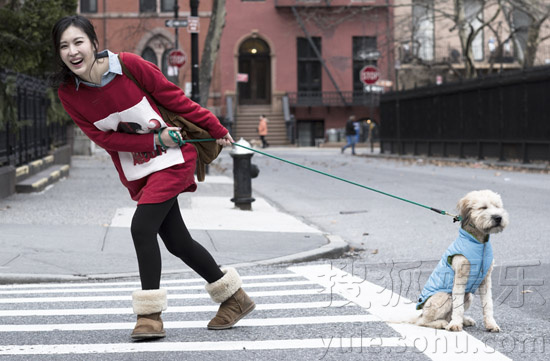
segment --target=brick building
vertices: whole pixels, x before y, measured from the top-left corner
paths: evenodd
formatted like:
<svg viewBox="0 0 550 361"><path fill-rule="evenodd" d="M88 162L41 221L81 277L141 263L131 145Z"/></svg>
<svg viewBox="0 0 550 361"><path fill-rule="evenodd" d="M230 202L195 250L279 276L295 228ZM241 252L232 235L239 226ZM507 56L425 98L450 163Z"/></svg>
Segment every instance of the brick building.
<svg viewBox="0 0 550 361"><path fill-rule="evenodd" d="M268 137L271 144L285 144L292 142L305 146L315 144L319 139L334 138L334 129L343 128L346 120L352 114L359 119L371 118L378 122L377 100L383 85L389 85L394 76L393 63L392 0L226 0L226 22L211 86L208 106L219 116L232 121L232 132L235 137L255 138L259 114L265 114L270 120L270 133ZM89 17L94 23L102 46L115 52L126 51L134 52L155 63L188 93L191 80L190 60L176 76L175 68L168 66L167 53L175 47L174 29L165 26L165 21L174 17L174 0L80 0L79 12ZM199 7L200 30L199 35L199 55L202 51L212 9L212 0L201 0ZM366 89L359 77L360 70L367 65L378 66L381 82ZM185 28L179 28L178 46L190 56L190 37ZM190 0L179 0L179 16L186 19L190 14ZM246 74L247 82L237 82L237 74Z"/></svg>

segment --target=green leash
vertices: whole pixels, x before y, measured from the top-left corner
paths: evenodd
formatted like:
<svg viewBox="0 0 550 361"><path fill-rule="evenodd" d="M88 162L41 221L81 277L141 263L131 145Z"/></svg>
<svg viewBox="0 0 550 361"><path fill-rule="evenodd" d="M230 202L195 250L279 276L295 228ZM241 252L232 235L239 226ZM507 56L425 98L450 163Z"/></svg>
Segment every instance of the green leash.
<svg viewBox="0 0 550 361"><path fill-rule="evenodd" d="M453 217L453 222L457 222L462 220L459 215L454 215L448 212L432 207L428 206L394 195L357 183L334 175L287 160L243 145L233 142L232 145L240 147L263 155L301 168L320 174L366 189L409 203L428 209L442 215L445 215ZM182 144L194 142L215 141L215 139L211 138L201 139L182 140Z"/></svg>

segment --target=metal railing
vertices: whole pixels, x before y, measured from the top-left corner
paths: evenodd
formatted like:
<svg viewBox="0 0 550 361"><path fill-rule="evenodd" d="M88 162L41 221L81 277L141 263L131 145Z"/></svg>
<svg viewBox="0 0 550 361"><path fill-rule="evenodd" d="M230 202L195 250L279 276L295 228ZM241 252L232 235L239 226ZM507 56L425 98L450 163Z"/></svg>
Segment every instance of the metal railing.
<svg viewBox="0 0 550 361"><path fill-rule="evenodd" d="M387 5L385 0L275 0L275 7L348 7L382 5Z"/></svg>
<svg viewBox="0 0 550 361"><path fill-rule="evenodd" d="M62 145L67 144L67 124L47 124L47 112L49 105L49 100L46 95L47 85L45 81L25 75L10 73L16 76L16 93L13 101L17 109L17 116L15 120L5 121L4 127L0 129L0 166L10 165L17 166L39 159L47 155L52 148ZM0 81L5 84L7 77L11 74L0 69Z"/></svg>
<svg viewBox="0 0 550 361"><path fill-rule="evenodd" d="M380 97L380 93L372 92L354 91L332 92L324 92L320 91L316 92L306 91L308 92L293 92L287 93L289 101L289 105L292 107L322 107L329 106L333 107L354 106L371 106L375 107L379 105Z"/></svg>
<svg viewBox="0 0 550 361"><path fill-rule="evenodd" d="M546 90L550 85L550 66L545 66L457 83L447 84L385 94L381 98L380 108L381 114L381 151L391 153L464 158L474 157L478 159L491 158L510 161L518 161L526 163L536 161L550 161L550 124L547 117L550 112L550 104L547 100Z"/></svg>

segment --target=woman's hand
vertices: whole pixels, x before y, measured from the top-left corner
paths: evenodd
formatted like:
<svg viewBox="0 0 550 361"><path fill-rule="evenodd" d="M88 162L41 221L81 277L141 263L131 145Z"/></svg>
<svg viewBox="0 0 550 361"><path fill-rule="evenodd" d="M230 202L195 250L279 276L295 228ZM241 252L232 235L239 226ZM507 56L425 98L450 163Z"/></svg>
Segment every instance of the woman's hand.
<svg viewBox="0 0 550 361"><path fill-rule="evenodd" d="M163 128L159 131L160 135L156 133L155 140L155 144L164 148L171 147L179 147L178 143L174 142L174 141L171 136L170 137L169 131L176 131L180 137L181 139L181 135L179 133L182 129L178 127L165 127L167 128ZM159 139L160 136L160 141Z"/></svg>
<svg viewBox="0 0 550 361"><path fill-rule="evenodd" d="M233 142L234 144L234 141L229 132L224 137L216 140L216 143L222 146L227 146L232 145Z"/></svg>

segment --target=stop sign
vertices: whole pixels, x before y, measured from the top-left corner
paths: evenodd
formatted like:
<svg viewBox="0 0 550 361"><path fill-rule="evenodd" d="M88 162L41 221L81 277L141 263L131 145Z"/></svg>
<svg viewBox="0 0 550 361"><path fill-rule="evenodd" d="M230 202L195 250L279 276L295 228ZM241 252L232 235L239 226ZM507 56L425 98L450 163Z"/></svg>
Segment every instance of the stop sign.
<svg viewBox="0 0 550 361"><path fill-rule="evenodd" d="M367 85L373 84L377 82L379 78L379 73L378 69L374 66L366 66L361 69L359 76L360 76L361 83L362 82Z"/></svg>
<svg viewBox="0 0 550 361"><path fill-rule="evenodd" d="M168 62L170 66L182 67L186 62L187 58L185 52L181 50L176 49L171 51L170 52L168 56Z"/></svg>

